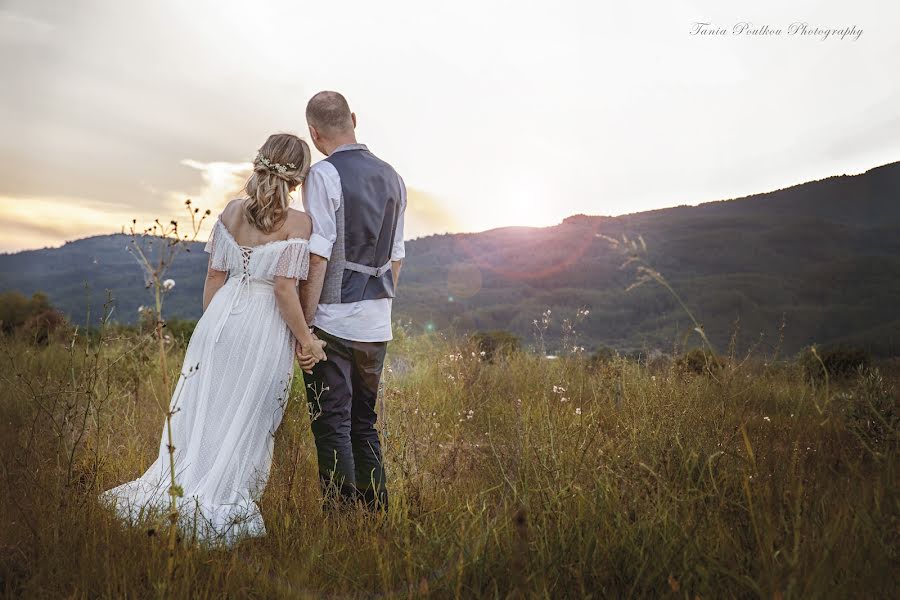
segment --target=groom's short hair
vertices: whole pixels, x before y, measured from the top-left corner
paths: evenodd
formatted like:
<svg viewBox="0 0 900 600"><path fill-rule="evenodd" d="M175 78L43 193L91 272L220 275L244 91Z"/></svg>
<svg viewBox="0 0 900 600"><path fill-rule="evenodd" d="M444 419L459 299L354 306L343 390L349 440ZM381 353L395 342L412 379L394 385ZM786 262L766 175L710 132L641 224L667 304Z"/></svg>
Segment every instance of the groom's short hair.
<svg viewBox="0 0 900 600"><path fill-rule="evenodd" d="M329 135L353 129L353 123L348 102L342 94L332 91L321 91L313 96L309 101L306 108L306 116L308 123L325 135Z"/></svg>

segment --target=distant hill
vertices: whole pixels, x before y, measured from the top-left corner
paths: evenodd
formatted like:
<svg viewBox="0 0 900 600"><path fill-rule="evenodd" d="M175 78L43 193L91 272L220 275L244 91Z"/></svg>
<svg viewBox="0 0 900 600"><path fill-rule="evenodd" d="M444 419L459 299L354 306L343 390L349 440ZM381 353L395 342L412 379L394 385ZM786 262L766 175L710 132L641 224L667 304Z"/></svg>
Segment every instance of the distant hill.
<svg viewBox="0 0 900 600"><path fill-rule="evenodd" d="M808 344L854 343L884 355L900 355L900 163L892 163L855 176L839 176L745 198L611 217L576 215L551 228L506 228L472 234L435 235L410 241L395 313L413 329L508 330L531 341L536 320L549 308L555 324L546 335L552 345L559 343L559 321L585 306L591 313L577 328L587 349L608 346L623 350L654 348L669 350L686 339L691 329L686 316L668 292L651 283L626 292L635 274L619 268L622 260L597 233L615 237L640 234L647 243L650 262L663 273L703 324L714 343L723 351L737 328L737 348L745 349L760 341L764 349L774 346L784 319L783 350L791 353ZM75 321L83 321L89 296L95 308L102 304L105 289L112 289L119 321L134 322L138 305L150 302L139 266L125 250L128 238L120 234L82 239L55 248L0 255L0 290L43 291ZM206 257L200 244L194 244L191 253L181 257L169 275L178 283L167 301L169 316L198 318Z"/></svg>

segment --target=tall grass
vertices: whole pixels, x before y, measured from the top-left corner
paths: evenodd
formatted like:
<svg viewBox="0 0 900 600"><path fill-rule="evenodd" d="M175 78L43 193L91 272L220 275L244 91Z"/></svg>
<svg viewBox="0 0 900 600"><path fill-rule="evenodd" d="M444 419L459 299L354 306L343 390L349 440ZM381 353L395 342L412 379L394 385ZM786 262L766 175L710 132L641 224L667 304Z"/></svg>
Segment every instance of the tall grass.
<svg viewBox="0 0 900 600"><path fill-rule="evenodd" d="M467 340L401 336L390 348L383 390L382 431L393 505L386 515L322 513L302 378L298 372L276 444L274 467L261 506L268 530L266 538L246 540L228 552L178 543L174 572L169 578L165 522L125 526L95 500L99 492L141 474L155 457L164 420L154 397L156 381L175 380L183 349L172 341L166 366L161 367L153 334L123 332L40 347L13 337L2 338L0 378L0 585L4 596L71 597L281 598L558 597L887 597L894 592L898 567L897 374L873 369L825 386L790 364L724 360L722 377L691 373L672 360L646 365L618 358L593 363L577 354L552 361L521 351L485 358Z"/></svg>

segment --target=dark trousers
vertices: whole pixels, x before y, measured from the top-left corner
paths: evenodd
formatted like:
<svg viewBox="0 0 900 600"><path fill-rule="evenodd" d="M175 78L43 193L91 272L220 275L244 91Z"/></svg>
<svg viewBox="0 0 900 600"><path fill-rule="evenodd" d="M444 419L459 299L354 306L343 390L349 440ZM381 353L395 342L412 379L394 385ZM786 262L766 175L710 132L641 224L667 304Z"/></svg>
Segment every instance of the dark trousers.
<svg viewBox="0 0 900 600"><path fill-rule="evenodd" d="M376 401L388 342L360 342L342 339L317 329L315 334L327 343L325 350L328 360L318 363L313 369L312 375L305 374L307 399L317 451L320 480L327 500L335 497L348 501L362 500L370 507L388 508L385 472L376 424Z"/></svg>

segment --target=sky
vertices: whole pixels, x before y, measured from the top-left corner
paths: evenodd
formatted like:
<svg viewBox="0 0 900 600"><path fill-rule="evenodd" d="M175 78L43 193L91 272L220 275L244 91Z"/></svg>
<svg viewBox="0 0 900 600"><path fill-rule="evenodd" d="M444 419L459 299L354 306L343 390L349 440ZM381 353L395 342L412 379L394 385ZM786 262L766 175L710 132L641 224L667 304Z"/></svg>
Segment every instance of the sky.
<svg viewBox="0 0 900 600"><path fill-rule="evenodd" d="M250 161L268 134L284 130L308 137L303 113L308 97L322 89L344 92L358 118L358 139L401 172L410 191L406 237L517 225L546 226L578 213L612 215L742 196L900 160L900 6L882 1L661 1L657 2L457 0L450 2L344 0L340 2L155 0L151 2L0 0L0 253L56 245L85 236L120 231L124 225L181 217L185 198L216 213L240 191ZM787 34L794 22L807 22L808 30L856 28L860 35ZM781 29L782 34L732 34L741 21L752 24L746 30ZM726 30L724 35L694 34L697 22Z"/></svg>

